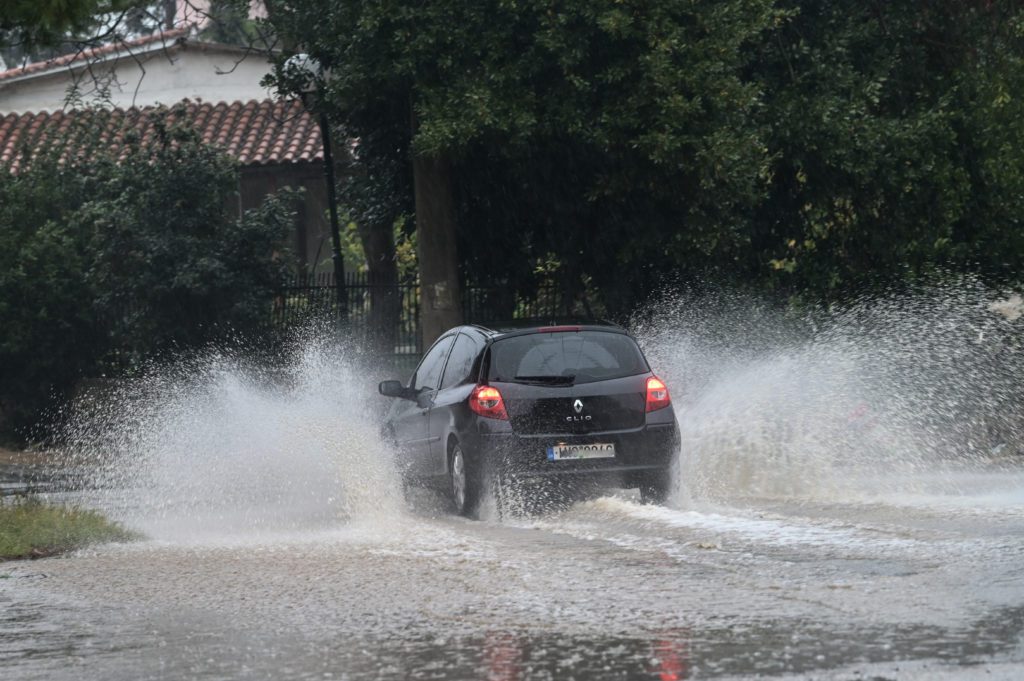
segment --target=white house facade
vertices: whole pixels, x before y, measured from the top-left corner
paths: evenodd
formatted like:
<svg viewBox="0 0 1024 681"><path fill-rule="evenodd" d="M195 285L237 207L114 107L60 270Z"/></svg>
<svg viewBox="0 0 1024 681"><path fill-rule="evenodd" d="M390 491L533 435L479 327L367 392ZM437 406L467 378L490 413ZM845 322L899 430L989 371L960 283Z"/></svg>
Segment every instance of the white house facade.
<svg viewBox="0 0 1024 681"><path fill-rule="evenodd" d="M271 70L266 56L238 46L200 41L189 28L181 28L118 44L105 46L44 62L38 62L0 72L0 113L51 112L66 109L73 95L83 104L107 102L118 108L171 105L186 99L213 102L263 100L272 96L259 82Z"/></svg>

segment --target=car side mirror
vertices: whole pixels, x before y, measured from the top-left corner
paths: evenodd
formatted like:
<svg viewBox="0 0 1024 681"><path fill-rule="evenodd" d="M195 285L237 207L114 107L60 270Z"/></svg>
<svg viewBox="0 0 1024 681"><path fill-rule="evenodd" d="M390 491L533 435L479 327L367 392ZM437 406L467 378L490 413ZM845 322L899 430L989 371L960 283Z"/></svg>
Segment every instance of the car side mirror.
<svg viewBox="0 0 1024 681"><path fill-rule="evenodd" d="M385 396L406 399L411 399L411 390L407 388L398 380L384 380L379 385L379 393Z"/></svg>

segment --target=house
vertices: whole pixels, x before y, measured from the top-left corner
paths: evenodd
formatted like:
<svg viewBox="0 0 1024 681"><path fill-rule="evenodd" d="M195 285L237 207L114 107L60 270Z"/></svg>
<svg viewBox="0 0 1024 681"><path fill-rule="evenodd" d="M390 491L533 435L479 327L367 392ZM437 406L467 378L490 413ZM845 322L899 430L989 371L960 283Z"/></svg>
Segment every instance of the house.
<svg viewBox="0 0 1024 681"><path fill-rule="evenodd" d="M193 27L183 27L129 40L124 40L51 59L17 66L0 72L0 114L62 110L70 104L103 102L120 108L141 107L159 104L170 105L185 99L212 101L242 101L266 99L271 95L259 82L271 70L266 56L244 47L200 40Z"/></svg>
<svg viewBox="0 0 1024 681"><path fill-rule="evenodd" d="M299 207L293 239L297 273L330 272L330 231L326 216L327 203L320 130L316 120L297 101L273 100L259 83L270 68L266 57L237 46L200 41L193 28L185 27L0 71L0 167L15 170L32 153L56 142L74 146L75 139L65 139L76 118L93 115L89 108L99 103L110 114L103 118L108 142L116 146L130 128L145 136L149 110L158 105L175 107L175 116L240 163L239 210L258 206L265 196L283 187L304 188L304 203ZM74 90L78 96L69 100L68 93Z"/></svg>
<svg viewBox="0 0 1024 681"><path fill-rule="evenodd" d="M173 108L172 120L183 122L193 128L205 142L218 147L239 162L239 211L260 205L265 196L284 187L304 188L304 199L297 216L292 245L297 258L298 272L330 271L330 230L325 215L327 205L320 131L315 119L296 101L251 100L246 102L220 103L184 101ZM34 154L55 144L73 148L81 141L75 133L77 119L87 119L91 126L102 125L101 136L108 148L122 144L128 132L135 132L142 140L154 133L152 121L145 114L154 107L107 110L99 117L94 110L82 109L35 113L10 113L0 118L0 167L14 171Z"/></svg>

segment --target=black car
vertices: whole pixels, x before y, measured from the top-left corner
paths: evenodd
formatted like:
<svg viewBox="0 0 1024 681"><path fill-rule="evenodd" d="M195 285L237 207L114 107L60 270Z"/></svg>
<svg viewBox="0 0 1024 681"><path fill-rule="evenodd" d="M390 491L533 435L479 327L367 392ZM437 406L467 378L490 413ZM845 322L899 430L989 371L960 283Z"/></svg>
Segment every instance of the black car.
<svg viewBox="0 0 1024 681"><path fill-rule="evenodd" d="M623 328L603 322L555 325L463 326L446 331L426 352L406 386L395 380L381 382L379 389L383 395L397 398L383 424L383 435L397 446L402 474L408 479L443 482L450 490L457 512L474 517L490 482L501 479L567 481L588 481L611 487L639 488L645 501L661 502L669 492L671 467L680 445L678 429L667 386L653 373L636 341Z"/></svg>

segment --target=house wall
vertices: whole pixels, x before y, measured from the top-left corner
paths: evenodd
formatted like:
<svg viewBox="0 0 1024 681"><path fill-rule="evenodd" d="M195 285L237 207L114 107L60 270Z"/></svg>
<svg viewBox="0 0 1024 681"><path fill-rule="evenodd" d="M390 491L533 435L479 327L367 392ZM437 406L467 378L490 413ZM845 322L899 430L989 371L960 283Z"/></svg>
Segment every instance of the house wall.
<svg viewBox="0 0 1024 681"><path fill-rule="evenodd" d="M330 226L327 217L327 200L322 165L317 162L267 166L248 166L242 168L240 176L240 210L244 211L259 206L266 196L286 187L303 188L303 199L297 211L295 227L291 239L291 244L296 260L297 271L303 274L332 271Z"/></svg>
<svg viewBox="0 0 1024 681"><path fill-rule="evenodd" d="M123 55L115 60L92 65L90 69L61 67L42 73L0 82L0 114L63 110L70 88L77 84L86 103L99 100L100 91L106 89L114 106L123 108L158 104L171 105L187 98L213 102L264 99L272 95L259 85L261 79L271 70L265 59L255 54L246 55L243 50L214 44L185 43L172 44L135 55Z"/></svg>

